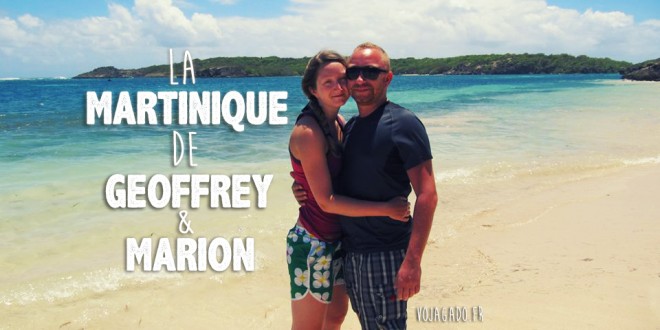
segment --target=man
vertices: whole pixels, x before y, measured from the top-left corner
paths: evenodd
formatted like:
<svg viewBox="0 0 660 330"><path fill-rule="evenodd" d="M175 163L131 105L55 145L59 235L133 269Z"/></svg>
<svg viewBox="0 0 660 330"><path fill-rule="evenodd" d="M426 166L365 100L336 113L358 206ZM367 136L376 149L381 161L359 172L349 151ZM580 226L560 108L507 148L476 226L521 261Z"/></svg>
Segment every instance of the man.
<svg viewBox="0 0 660 330"><path fill-rule="evenodd" d="M407 309L407 300L420 291L421 258L429 236L437 200L430 145L424 126L412 112L388 101L386 93L393 76L388 55L382 48L372 43L364 43L356 47L350 58L347 70L348 88L358 107L359 115L351 119L345 126L343 161L337 189L341 194L364 200L384 201L397 196L408 196L412 187L417 197L412 220L408 222L395 221L385 217L341 217L342 247L346 252L344 263L344 273L347 289L353 310L357 313L363 329L402 329L406 327Z"/></svg>

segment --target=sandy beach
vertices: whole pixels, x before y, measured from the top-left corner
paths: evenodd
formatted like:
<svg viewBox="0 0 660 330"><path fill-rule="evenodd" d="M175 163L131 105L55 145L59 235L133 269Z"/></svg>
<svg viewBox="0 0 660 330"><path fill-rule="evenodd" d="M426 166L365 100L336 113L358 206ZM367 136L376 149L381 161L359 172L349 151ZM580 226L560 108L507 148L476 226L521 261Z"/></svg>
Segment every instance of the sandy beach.
<svg viewBox="0 0 660 330"><path fill-rule="evenodd" d="M528 329L657 329L660 325L660 254L657 243L660 232L660 210L657 206L657 197L660 192L660 167L654 165L605 173L599 176L529 192L519 199L470 217L465 226L450 239L433 242L428 248L424 263L425 269L422 293L411 301L412 310L409 314L411 328L434 328L440 325L416 322L416 315L411 315L415 306L434 307L466 306L468 310L468 322L447 322L442 325L448 328ZM483 322L472 321L472 306L482 306ZM443 228L441 219L434 229Z"/></svg>
<svg viewBox="0 0 660 330"><path fill-rule="evenodd" d="M455 203L455 199L463 197L449 185L437 185L441 197L431 237L423 261L422 291L409 302L409 329L441 328L538 329L586 328L601 329L657 329L660 324L660 260L657 242L660 232L660 210L657 206L657 198L660 194L660 167L657 161L639 165L591 171L581 177L543 177L491 185L474 194L473 199ZM32 303L28 309L18 304L4 306L0 315L4 321L0 328L62 329L187 328L212 329L288 329L290 325L287 278L282 243L273 238L272 232L285 231L295 213L273 217L273 231L255 232L258 268L253 273L145 274L118 272L118 276L142 277L142 281L119 284L115 290L103 290L89 295ZM286 185L278 184L272 203L287 203ZM359 329L359 323L350 310L343 329ZM496 192L503 198L492 198ZM244 226L257 226L246 222Z"/></svg>

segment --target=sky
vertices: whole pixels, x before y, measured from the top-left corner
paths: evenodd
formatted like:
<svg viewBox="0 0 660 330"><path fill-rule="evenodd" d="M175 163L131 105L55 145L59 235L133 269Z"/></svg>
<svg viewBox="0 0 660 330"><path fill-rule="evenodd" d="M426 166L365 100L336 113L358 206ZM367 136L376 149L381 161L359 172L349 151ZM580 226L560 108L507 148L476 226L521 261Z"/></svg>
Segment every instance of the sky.
<svg viewBox="0 0 660 330"><path fill-rule="evenodd" d="M0 78L70 77L104 65L127 69L169 63L169 49L173 50L175 63L181 61L186 50L195 58L201 59L219 56L267 56L296 57L311 56L321 49L333 49L348 55L356 44L371 40L386 49L392 58L415 57L446 57L475 54L530 53L585 55L596 57L606 57L635 63L660 57L660 0L619 1L553 0L331 0L70 0L64 1L0 0Z"/></svg>

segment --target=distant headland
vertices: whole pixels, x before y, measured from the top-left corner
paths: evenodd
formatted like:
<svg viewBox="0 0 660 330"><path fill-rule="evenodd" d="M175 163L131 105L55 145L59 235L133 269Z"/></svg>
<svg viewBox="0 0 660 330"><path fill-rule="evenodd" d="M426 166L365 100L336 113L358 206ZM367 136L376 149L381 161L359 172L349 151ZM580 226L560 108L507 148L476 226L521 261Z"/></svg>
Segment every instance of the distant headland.
<svg viewBox="0 0 660 330"><path fill-rule="evenodd" d="M499 55L472 55L444 58L400 58L391 60L394 74L443 75L531 74L564 74L587 73L620 73L624 79L660 81L660 58L637 64L605 58L594 58L585 56L532 54L501 54ZM201 60L197 58L193 60L196 77L254 77L277 76L301 76L310 57L296 58L271 57L218 57ZM118 69L113 66L100 67L88 72L77 75L73 78L119 78L142 77L169 77L170 71L169 65L156 65L137 69ZM174 68L181 69L181 63L177 63Z"/></svg>
<svg viewBox="0 0 660 330"><path fill-rule="evenodd" d="M656 59L647 61L637 64L633 65L621 71L623 79L635 80L646 81L660 81L660 58Z"/></svg>

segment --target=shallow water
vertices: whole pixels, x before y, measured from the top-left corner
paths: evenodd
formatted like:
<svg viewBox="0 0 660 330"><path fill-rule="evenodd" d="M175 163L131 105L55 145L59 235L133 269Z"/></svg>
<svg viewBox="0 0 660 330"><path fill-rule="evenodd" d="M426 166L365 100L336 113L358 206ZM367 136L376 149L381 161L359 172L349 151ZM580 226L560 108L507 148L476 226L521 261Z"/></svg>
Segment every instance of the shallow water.
<svg viewBox="0 0 660 330"><path fill-rule="evenodd" d="M59 302L83 299L110 292L129 292L142 285L183 285L190 278L200 278L225 287L238 285L246 277L285 280L283 237L296 218L296 206L289 194L289 164L286 146L291 125L303 103L298 77L267 78L198 79L196 85L170 86L162 79L66 80L0 80L0 175L4 178L0 184L0 270L0 303L12 307L0 316L21 319L21 312ZM440 200L439 211L441 237L449 237L466 224L461 222L470 216L505 203L530 190L547 188L620 168L660 163L660 84L623 81L612 75L536 75L532 76L395 76L388 98L415 111L423 121L430 136ZM106 205L104 192L106 179L114 173L128 174L185 173L212 174L274 174L266 209L188 209L195 231L194 237L254 237L256 242L256 271L249 273L237 272L191 274L124 272L125 237L167 237L173 240L180 235L178 209L115 210ZM183 90L205 91L288 91L287 126L247 126L241 134L226 126L121 126L85 125L85 92ZM195 168L172 166L172 131L195 132ZM356 114L356 106L350 100L343 111L346 117ZM249 304L249 297L240 297L235 304Z"/></svg>

